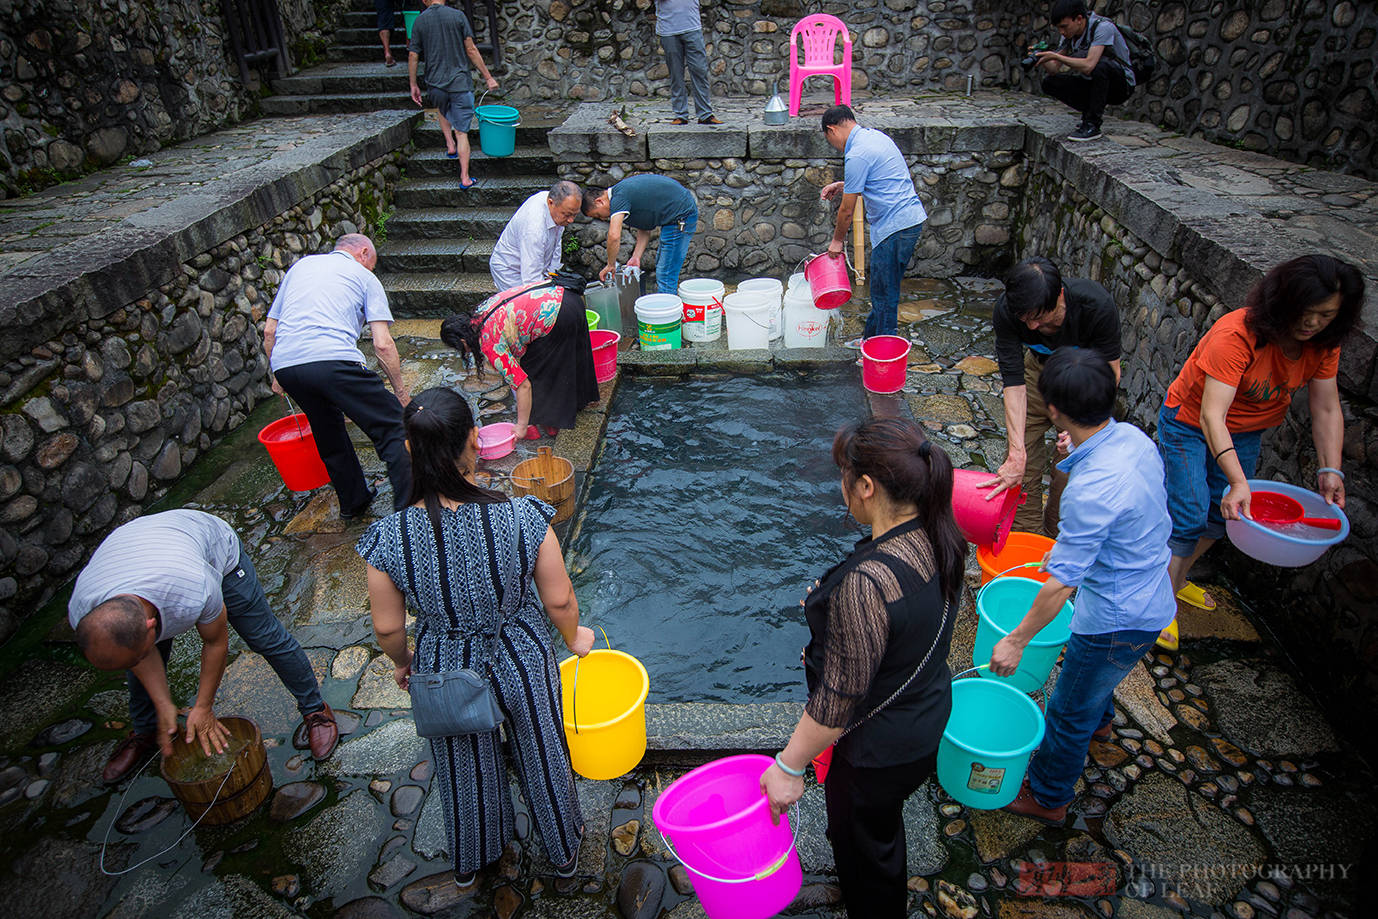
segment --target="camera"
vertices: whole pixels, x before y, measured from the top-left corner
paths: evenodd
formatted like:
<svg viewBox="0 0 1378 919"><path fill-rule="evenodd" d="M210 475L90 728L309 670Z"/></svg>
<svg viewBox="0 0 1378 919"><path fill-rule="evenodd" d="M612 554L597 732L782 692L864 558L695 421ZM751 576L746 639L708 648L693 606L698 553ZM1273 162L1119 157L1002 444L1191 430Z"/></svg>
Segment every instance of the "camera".
<svg viewBox="0 0 1378 919"><path fill-rule="evenodd" d="M1037 53L1050 50L1050 44L1045 40L1041 40L1029 48L1029 53L1020 61L1021 67L1025 70L1030 70L1037 64Z"/></svg>

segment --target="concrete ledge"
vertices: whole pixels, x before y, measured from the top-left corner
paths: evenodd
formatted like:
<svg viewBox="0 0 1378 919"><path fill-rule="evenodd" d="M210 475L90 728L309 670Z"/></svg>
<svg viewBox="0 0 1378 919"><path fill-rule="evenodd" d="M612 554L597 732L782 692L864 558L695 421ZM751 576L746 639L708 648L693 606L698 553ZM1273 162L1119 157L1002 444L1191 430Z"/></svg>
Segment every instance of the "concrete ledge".
<svg viewBox="0 0 1378 919"><path fill-rule="evenodd" d="M647 705L647 761L666 762L686 765L735 753L777 751L786 744L803 710L803 702L781 702L748 704L708 703L664 703Z"/></svg>
<svg viewBox="0 0 1378 919"><path fill-rule="evenodd" d="M761 373L773 370L796 369L851 363L857 359L857 352L839 345L814 349L753 349L735 350L686 348L668 351L628 351L619 353L619 367L622 372L640 375L687 375L691 373Z"/></svg>
<svg viewBox="0 0 1378 919"><path fill-rule="evenodd" d="M29 326L27 336L6 336L0 344L0 362L28 352L28 343L57 336L77 318L101 318L167 282L185 261L281 214L347 173L409 143L413 127L423 117L420 112L386 111L338 119L329 133L202 184L194 190L134 214L93 234L62 244L43 256L32 258L0 277L0 324L7 328ZM216 146L216 134L194 142L198 150Z"/></svg>
<svg viewBox="0 0 1378 919"><path fill-rule="evenodd" d="M647 140L650 157L654 159L671 158L682 158L686 159L742 157L746 156L748 147L748 131L744 128L735 128L728 126L706 126L694 124L685 126L659 125L648 128Z"/></svg>
<svg viewBox="0 0 1378 919"><path fill-rule="evenodd" d="M548 145L557 162L583 160L591 157L606 160L641 162L647 159L647 138L643 131L630 138L613 128L607 119L612 108L606 104L587 103L576 107L564 123L547 134Z"/></svg>

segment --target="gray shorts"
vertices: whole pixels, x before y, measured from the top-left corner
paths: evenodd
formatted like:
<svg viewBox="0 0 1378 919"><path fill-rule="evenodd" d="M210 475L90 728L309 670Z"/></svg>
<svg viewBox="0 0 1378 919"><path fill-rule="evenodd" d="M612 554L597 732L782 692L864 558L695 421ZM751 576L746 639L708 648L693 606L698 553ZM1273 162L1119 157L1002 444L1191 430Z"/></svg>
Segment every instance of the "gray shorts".
<svg viewBox="0 0 1378 919"><path fill-rule="evenodd" d="M433 104L452 126L456 131L465 132L469 130L474 114L475 103L473 91L453 93L437 89L430 89L430 98Z"/></svg>

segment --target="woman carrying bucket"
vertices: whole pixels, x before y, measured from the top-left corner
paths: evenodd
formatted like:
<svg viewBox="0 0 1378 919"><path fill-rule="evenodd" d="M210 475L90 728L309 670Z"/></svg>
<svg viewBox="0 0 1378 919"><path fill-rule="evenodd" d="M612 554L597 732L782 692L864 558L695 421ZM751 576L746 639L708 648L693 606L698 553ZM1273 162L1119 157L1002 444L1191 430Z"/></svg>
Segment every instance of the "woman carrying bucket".
<svg viewBox="0 0 1378 919"><path fill-rule="evenodd" d="M1337 382L1340 346L1358 321L1364 298L1364 278L1356 267L1327 255L1306 255L1275 266L1247 295L1245 307L1226 314L1206 332L1167 391L1159 417L1158 437L1167 470L1173 528L1170 543L1172 584L1184 601L1204 609L1214 609L1214 599L1186 579L1194 562L1224 534L1224 520L1250 516L1250 491L1247 480L1255 474L1262 432L1283 422L1298 388L1308 386L1312 433L1317 455L1316 489L1330 503L1344 508L1344 474L1341 467L1344 423ZM1175 619L1159 642L1172 651L1178 643Z"/></svg>
<svg viewBox="0 0 1378 919"><path fill-rule="evenodd" d="M372 524L355 547L366 562L371 613L379 645L395 665L395 681L406 691L413 676L447 673L463 667L485 674L502 712L520 786L547 854L560 876L572 876L584 826L563 736L559 672L549 644L547 615L573 654L586 656L594 643L592 630L579 625L578 607L557 540L549 525L554 509L533 497L513 501L473 483L478 446L473 416L464 398L452 390L435 387L416 396L403 414L414 471L410 506ZM430 738L437 771L433 787L441 789L449 848L460 887L473 883L476 870L497 860L513 837L515 822L502 737L496 728L479 733ZM416 613L415 653L408 649L405 619L408 604Z"/></svg>
<svg viewBox="0 0 1378 919"><path fill-rule="evenodd" d="M1175 602L1168 575L1168 536L1171 530L1161 460L1151 439L1136 427L1111 419L1117 385L1116 375L1102 354L1087 349L1062 347L1045 362L1037 384L1052 422L1070 435L1073 451L1057 465L1070 476L1063 497L1059 537L1043 563L1048 576L1019 625L994 644L989 664L995 676L1013 676L1031 642L1057 616L1075 588L1078 592L1061 670L1046 711L1046 731L1016 798L1003 809L1052 825L1063 823L1092 740L1110 740L1114 689L1153 645L1159 631L1174 616Z"/></svg>
<svg viewBox="0 0 1378 919"><path fill-rule="evenodd" d="M497 369L516 395L516 430L533 440L540 432L527 424L546 426L547 433L574 427L577 411L599 398L583 295L583 278L565 274L552 281L531 282L491 296L472 313L460 313L443 321L440 332L443 342L472 357L481 375L485 360Z"/></svg>
<svg viewBox="0 0 1378 919"><path fill-rule="evenodd" d="M844 505L870 533L847 558L826 573L802 603L812 637L804 656L810 698L789 742L760 780L776 816L802 796L804 766L835 743L825 787L829 833L847 913L855 919L904 916L907 893L902 804L934 771L936 751L951 706L951 677L946 663L968 549L951 512L952 468L946 453L931 444L916 424L896 419L874 419L843 429L834 440L832 455L840 470Z"/></svg>

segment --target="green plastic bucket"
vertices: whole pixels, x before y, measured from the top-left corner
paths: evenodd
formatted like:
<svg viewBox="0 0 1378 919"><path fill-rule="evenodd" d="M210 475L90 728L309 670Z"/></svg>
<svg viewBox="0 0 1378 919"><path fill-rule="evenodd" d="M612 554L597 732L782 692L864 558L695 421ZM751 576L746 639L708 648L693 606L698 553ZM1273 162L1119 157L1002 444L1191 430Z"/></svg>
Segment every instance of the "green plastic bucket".
<svg viewBox="0 0 1378 919"><path fill-rule="evenodd" d="M953 799L971 808L988 810L1003 808L1017 796L1031 756L1043 739L1045 728L1043 713L1029 696L1005 682L985 679L957 679L952 686L952 710L938 748L936 767L939 784Z"/></svg>
<svg viewBox="0 0 1378 919"><path fill-rule="evenodd" d="M593 331L597 329L599 325L600 316L597 311L590 309L586 309L586 318L588 330Z"/></svg>
<svg viewBox="0 0 1378 919"><path fill-rule="evenodd" d="M674 350L682 347L682 302L677 295L656 293L637 298L635 305L641 351Z"/></svg>
<svg viewBox="0 0 1378 919"><path fill-rule="evenodd" d="M409 42L412 35L413 25L416 19L421 13L421 11L403 11L403 15L406 35Z"/></svg>
<svg viewBox="0 0 1378 919"><path fill-rule="evenodd" d="M479 104L475 109L475 115L478 122L480 147L485 156L498 157L509 156L514 152L516 141L516 130L520 123L520 113L515 107L498 104Z"/></svg>
<svg viewBox="0 0 1378 919"><path fill-rule="evenodd" d="M979 592L976 599L978 626L973 649L973 666L989 663L995 644L1018 626L1030 608L1043 583L1029 578L1002 576L989 581ZM1068 600L1052 621L1043 627L1026 646L1017 670L1009 677L996 676L987 668L979 672L984 679L1005 682L1024 694L1041 690L1071 633L1070 626L1074 610L1072 602Z"/></svg>

